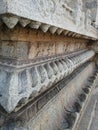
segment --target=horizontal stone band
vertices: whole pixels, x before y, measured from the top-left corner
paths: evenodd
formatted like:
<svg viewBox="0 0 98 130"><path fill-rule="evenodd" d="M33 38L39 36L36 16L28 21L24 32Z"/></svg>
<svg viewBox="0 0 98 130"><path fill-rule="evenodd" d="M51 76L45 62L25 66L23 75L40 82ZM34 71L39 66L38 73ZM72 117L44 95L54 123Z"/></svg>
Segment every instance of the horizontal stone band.
<svg viewBox="0 0 98 130"><path fill-rule="evenodd" d="M32 99L49 88L59 81L73 72L76 68L84 63L94 56L94 52L92 50L88 50L84 52L74 56L69 56L65 58L55 60L52 60L46 63L42 63L42 64L29 67L27 67L19 71L15 70L16 71L10 72L6 71L6 69L1 69L0 72L0 97L1 95L0 102L1 106L9 113L13 111L20 102L24 103L25 105L30 97Z"/></svg>
<svg viewBox="0 0 98 130"><path fill-rule="evenodd" d="M87 38L91 37L95 39L97 38L97 33L96 24L95 22L93 26L92 24L93 20L92 19L91 12L92 14L91 10L84 10L82 6L83 6L83 2L82 1L78 2L74 1L76 2L71 1L71 2L58 1L54 2L53 0L45 1L44 0L40 2L39 0L36 1L36 5L34 1L29 0L28 2L25 0L24 1L20 0L20 2L17 1L17 3L15 0L10 2L10 3L6 0L6 2L2 0L0 2L0 15L1 13L0 25L2 25L2 21L8 28L13 29L18 23L23 27L25 27L29 26L31 28L35 29L39 29L40 28L43 32L47 32L49 30L52 34L56 33L60 35L62 33L65 35L76 37L80 37L80 35L85 38ZM12 8L15 6L16 6L16 8ZM66 22L63 21L67 20L66 21ZM88 33L85 33L86 31ZM82 31L81 29L82 27ZM68 31L69 30L71 31ZM74 32L76 33L73 33ZM85 34L85 37L84 35Z"/></svg>

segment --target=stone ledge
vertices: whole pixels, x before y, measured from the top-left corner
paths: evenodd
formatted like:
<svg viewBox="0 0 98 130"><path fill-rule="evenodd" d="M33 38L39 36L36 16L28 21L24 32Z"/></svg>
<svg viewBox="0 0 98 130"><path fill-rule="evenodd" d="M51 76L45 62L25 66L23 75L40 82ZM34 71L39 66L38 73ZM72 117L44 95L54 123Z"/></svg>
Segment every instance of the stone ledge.
<svg viewBox="0 0 98 130"><path fill-rule="evenodd" d="M91 74L93 73L94 69L94 63L89 64L89 66L85 67L84 68L80 73L76 72L78 73L77 77L75 74L75 78L73 75L74 78L67 83L69 84L64 85L65 87L54 97L37 113L35 117L30 119L26 124L25 120L24 123L23 128L27 128L27 129L31 130L33 126L33 129L40 129L40 126L42 130L50 130L51 127L51 130L57 129L61 129L61 126L64 125L66 126L64 127L68 127L70 128L72 124L74 114L73 110L74 110L76 115L77 110L74 105L76 101L79 105L79 100L77 99L80 99L80 105L82 105L84 101L80 98L81 93L87 96L87 94L82 91L83 87L84 89L88 83L87 82L88 79ZM73 112L70 117L68 114L64 108L66 107L69 111ZM67 122L66 117L69 117L69 118L70 124ZM19 127L16 126L15 128L20 128L22 127L22 123ZM82 76L81 86L80 84L80 80ZM62 121L65 121L63 125L62 122ZM63 82L62 85L60 84L62 86L63 86ZM54 122L55 120L55 124Z"/></svg>
<svg viewBox="0 0 98 130"><path fill-rule="evenodd" d="M0 107L0 112L3 117L2 119L4 119L4 122L2 123L7 123L5 122L9 123L10 120L16 121L17 123L17 120L24 122L25 120L26 122L29 121L32 117L33 119L36 115L44 106L45 105L60 92L63 88L67 88L67 84L75 78L75 76L79 75L79 73L81 73L86 67L90 65L91 62L86 62L75 70L74 70L72 74L61 80L61 81L54 85L49 89L43 93L38 97L33 100L29 101L29 103L27 103L27 105L20 109L18 110L17 108L17 112L12 113L8 114L2 110L2 111L1 113L1 109Z"/></svg>
<svg viewBox="0 0 98 130"><path fill-rule="evenodd" d="M0 12L2 21L6 24L9 29L14 28L14 27L18 22L24 27L29 26L36 29L41 28L41 29L43 32L47 32L49 30L53 35L56 31L59 35L63 32L66 36L67 33L69 36L74 34L77 33L76 37L82 37L90 39L96 39L98 38L97 33L97 29L94 28L91 24L92 22L90 18L89 19L90 12L91 14L90 10L87 12L83 12L82 5L82 3L80 8L79 6L81 5L78 5L79 3L76 4L76 8L73 9L68 5L62 1L60 2L58 1L54 2L53 0L45 1L42 0L42 1L41 5L39 0L37 0L35 4L34 1L28 0L27 2L26 0L22 1L23 0L18 1L14 0L9 2L8 0L1 0L0 3ZM7 16L5 15L8 14ZM66 19L66 23L65 21Z"/></svg>
<svg viewBox="0 0 98 130"><path fill-rule="evenodd" d="M6 67L5 65L1 66L0 73L0 96L1 94L0 102L6 111L10 113L10 112L14 111L14 110L19 103L21 103L25 105L28 101L28 99L32 97L33 98L37 96L44 91L49 88L54 84L56 83L65 77L70 74L78 67L89 60L93 57L95 53L91 50L87 50L89 51L83 52L81 53L72 57L71 56L60 59L51 60L51 61L37 65L33 66L31 65L27 65L27 67L21 66L17 70L17 68L12 69L14 70L9 69L11 68L10 65Z"/></svg>
<svg viewBox="0 0 98 130"><path fill-rule="evenodd" d="M44 107L37 115L34 119L30 120L29 123L26 124L28 129L31 130L33 126L34 129L38 128L40 129L40 125L42 130L50 130L51 127L51 130L58 129L62 129L60 130L67 129L65 130L71 129L77 117L78 116L84 102L88 94L87 94L81 90L84 88L88 88L88 79L90 79L89 75L90 76L93 75L94 69L92 65L88 67L87 67L80 73L76 76L75 76L73 80L69 82L69 84L65 86L69 86L67 87L66 87L60 92L59 92L58 96L57 96L46 105ZM91 90L93 82L93 80L91 80L91 85L89 87L90 91ZM80 95L82 94L85 96L81 99ZM82 81L80 84L80 80L82 76ZM66 113L65 107L68 111ZM53 122L55 119L55 123ZM77 105L78 107L78 108L76 107ZM63 126L65 127L60 127ZM63 120L62 118L63 116ZM47 120L48 118L48 122Z"/></svg>
<svg viewBox="0 0 98 130"><path fill-rule="evenodd" d="M7 71L9 67L10 71L15 69L16 70L21 69L25 67L27 68L28 67L37 65L37 66L41 64L43 64L49 62L58 60L70 57L74 57L78 55L82 54L88 51L88 49L82 49L75 51L66 53L64 54L59 54L50 56L36 57L32 58L34 59L28 59L28 58L23 60L21 57L21 60L18 56L18 58L13 58L12 56L10 57L6 58L8 57L5 57L8 56L9 54L8 55L6 54L5 53L6 56L3 55L4 54L1 54L0 59L0 63L1 67L5 67L5 70L7 67ZM12 55L13 55L13 53L11 54Z"/></svg>

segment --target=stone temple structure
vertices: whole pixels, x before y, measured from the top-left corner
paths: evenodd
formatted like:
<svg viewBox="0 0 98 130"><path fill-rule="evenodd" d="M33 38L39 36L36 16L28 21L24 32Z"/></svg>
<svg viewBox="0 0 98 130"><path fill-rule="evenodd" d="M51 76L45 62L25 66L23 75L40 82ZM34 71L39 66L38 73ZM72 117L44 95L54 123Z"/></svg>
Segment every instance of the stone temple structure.
<svg viewBox="0 0 98 130"><path fill-rule="evenodd" d="M92 113L95 108L97 101L92 99L93 104L88 107L89 102L92 96L92 92L96 87L98 83L98 62L97 58L98 48L98 1L96 0L0 0L0 130L95 130L90 128L90 124L92 121ZM79 126L82 124L83 117L87 114L86 110L92 110L88 113L91 117L88 121L88 125L84 128Z"/></svg>

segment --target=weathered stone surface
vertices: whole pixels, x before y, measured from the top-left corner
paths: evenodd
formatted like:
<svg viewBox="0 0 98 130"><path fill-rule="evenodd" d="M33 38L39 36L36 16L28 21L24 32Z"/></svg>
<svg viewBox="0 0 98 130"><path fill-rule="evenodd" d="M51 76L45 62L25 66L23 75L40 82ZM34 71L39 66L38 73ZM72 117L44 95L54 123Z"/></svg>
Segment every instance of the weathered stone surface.
<svg viewBox="0 0 98 130"><path fill-rule="evenodd" d="M76 130L89 130L87 129L93 130L97 130L98 126L98 119L97 121L98 113L98 102L97 98L98 94L98 87L96 83L96 86L92 93L88 104L85 110L84 111L84 112L78 125ZM96 81L97 82L98 84L98 81Z"/></svg>
<svg viewBox="0 0 98 130"><path fill-rule="evenodd" d="M66 42L60 41L61 42L56 42L54 41L50 43L51 42L45 41L42 42L38 41L31 42L27 41L29 42L19 41L21 42L17 41L18 42L12 41L1 41L0 44L0 56L6 58L18 60L25 60L29 59L31 60L35 58L46 57L47 55L47 57L56 55L60 55L66 53L66 54L72 52L76 51L77 49L77 51L81 49L81 50L86 48L87 43L82 43L82 41L79 43L75 43L78 42L77 40L75 41L73 41L73 44L71 40L68 45L67 40ZM78 46L75 45L78 44ZM86 40L85 42L87 42Z"/></svg>
<svg viewBox="0 0 98 130"><path fill-rule="evenodd" d="M98 42L96 42L98 41L94 42L93 46L92 44L91 47L98 55Z"/></svg>
<svg viewBox="0 0 98 130"><path fill-rule="evenodd" d="M9 113L14 110L20 100L26 98L28 99L32 93L33 98L38 95L42 92L44 91L52 85L57 82L64 78L66 76L73 72L76 68L90 59L94 56L94 52L92 51L86 51L74 56L74 61L69 58L71 57L66 57L59 60L60 59L57 59L54 61L43 63L39 65L32 66L24 68L24 64L22 68L22 66L18 66L18 69L13 69L11 72L10 68L3 68L1 66L0 75L0 92L1 96L0 101L1 104L8 113L9 111ZM52 66L49 64L53 62L55 65L53 70ZM55 73L54 74L54 68L56 70L56 69L59 70ZM8 66L10 67L10 65L6 65ZM16 65L13 66L17 67ZM22 69L19 69L20 68Z"/></svg>
<svg viewBox="0 0 98 130"><path fill-rule="evenodd" d="M27 42L17 42L3 41L5 42L1 41L0 46L0 51L1 49L0 54L0 55L6 58L12 59L16 58L14 59L23 59L21 60L26 59L28 58L28 53L29 47Z"/></svg>
<svg viewBox="0 0 98 130"><path fill-rule="evenodd" d="M97 14L92 15L94 11L93 8L94 3L91 7L91 0L88 3L88 0L46 0L36 0L36 2L33 0L19 0L21 1L13 0L1 0L0 3L0 126L2 126L1 130L33 130L62 130L74 128L85 105L93 87L96 85L95 83L97 75L94 71L95 66L94 61L96 60L95 56L95 52L88 47L88 43L93 42L88 40L94 40L98 39L97 24ZM88 130L92 122L94 128L94 123L91 118L89 124ZM96 11L98 14L98 10L96 6ZM97 44L95 48L97 51ZM94 76L90 77L93 73ZM95 102L94 106L97 106ZM76 70L80 69L80 71ZM96 120L95 124L97 124Z"/></svg>
<svg viewBox="0 0 98 130"><path fill-rule="evenodd" d="M15 27L18 22L18 18L16 17L8 17L4 16L2 19L3 21L8 27L9 28L11 29Z"/></svg>
<svg viewBox="0 0 98 130"><path fill-rule="evenodd" d="M65 110L64 112L64 107L68 106L67 107L67 109L70 110L70 108L75 99L76 93L75 96L70 92L74 90L74 92L77 91L77 96L79 91L80 94L81 87L82 86L83 88L82 82L84 82L86 81L86 74L90 75L86 72L88 71L88 67L85 69L85 74L83 71L78 75L78 79L77 77L70 82L61 92L60 91L57 97L52 100L46 105L45 106L33 120L30 120L29 125L28 129L29 128L31 130L33 126L33 130L34 129L50 130L51 127L51 130L54 130L61 129L61 124L64 125L62 121L63 121L64 114ZM84 81L82 79L81 83L81 85L80 87L80 83L79 76L81 79L81 75L82 73L82 76L84 80ZM67 123L65 119L65 128L67 125ZM91 69L91 66L89 66L89 69ZM65 116L66 118L66 114L65 112ZM84 75L85 75L85 78L84 76ZM79 81L79 85L78 83ZM75 89L74 87L75 85ZM69 88L70 86L70 90ZM54 122L55 120L55 124ZM73 98L73 101L72 100Z"/></svg>
<svg viewBox="0 0 98 130"><path fill-rule="evenodd" d="M25 110L19 112L19 120L17 123L17 119L16 117L16 122L12 113L11 119L13 119L13 121L8 120L7 124L3 127L2 126L2 130L5 130L5 128L8 129L6 128L13 129L11 128L16 129L14 128L21 129L26 128L32 130L32 124L33 126L33 129L39 128L38 129L42 128L41 129L45 128L44 129L46 130L50 128L51 126L51 130L58 129L64 128L68 126L69 129L75 121L76 117L77 119L78 114L71 111L70 112L72 105L73 107L74 102L77 102L77 98L76 98L78 94L82 93L81 88L84 88L84 86L83 84L87 82L86 81L88 77L87 75L91 75L93 73L94 65L93 63L88 62L88 63L81 66L81 68L76 69L79 71L75 71L72 75L72 77L69 76L69 79L65 78L65 80L61 81L63 83L62 86L61 91L59 90L58 94L56 91L58 91L54 88L55 91L52 94L51 93L53 89L45 93L44 93L43 97L39 97L39 100L37 99L39 103L41 100L45 101L45 98L48 102L47 103L44 107L44 103L43 105L43 109L40 109L31 103L29 104L28 105ZM84 75L83 79L81 83L81 86L77 86L77 82L80 80L75 77L82 78L80 77ZM32 123L33 121L37 123L37 121L37 120L42 119L40 120L42 121L40 122L38 120L38 122L37 127L34 123L34 126ZM61 86L61 84L59 81L59 84L55 86L56 88ZM75 92L75 97L73 93L69 93L69 89L70 87L70 91ZM51 124L51 120L54 119L55 119L55 123ZM36 110L41 110L35 115ZM36 120L35 120L37 115L38 119ZM41 123L43 120L45 122L43 123ZM59 116L60 119L56 118ZM49 98L49 93L51 94ZM75 88L74 89L74 85L76 86ZM57 93L57 97L55 94ZM71 98L72 100L72 101L70 100ZM48 101L49 99L51 101ZM56 102L59 102L59 105L58 103ZM57 103L58 104L58 108L57 105ZM68 107L67 108L67 109L64 108ZM53 107L50 106L52 105ZM17 115L18 117L18 112ZM7 122L7 117L6 120ZM48 118L48 123L47 121ZM88 69L89 67L89 71ZM38 106L37 104L36 106ZM44 111L44 115L43 113ZM31 119L32 117L32 121ZM14 124L14 120L15 122ZM36 102L35 103L36 105ZM68 117L70 118L67 118ZM18 123L19 122L21 123ZM45 125L46 124L48 125Z"/></svg>
<svg viewBox="0 0 98 130"><path fill-rule="evenodd" d="M2 17L2 18L4 22L10 29L14 27L17 23L18 21L18 17L20 17L24 17L22 21L21 18L19 18L19 22L24 28L26 25L30 25L31 29L32 28L36 29L41 28L43 32L49 31L48 30L48 26L50 27L49 29L52 34L53 34L60 28L66 30L70 30L68 31L74 32L91 37L96 39L97 37L97 31L92 25L92 21L91 23L89 19L93 20L90 18L89 17L88 19L89 15L84 9L83 11L83 4L82 0L72 1L67 1L67 2L63 0L62 1L58 1L58 0L55 2L52 0L47 1L43 0L41 1L39 0L35 1L37 2L29 0L28 3L26 0L22 1L23 0L19 1L14 0L9 2L10 1L4 0L6 1L1 0L0 3L0 14L10 13L11 15L11 16ZM85 29L85 20L87 24L86 26L88 26ZM18 16L17 18L16 16L12 16L13 13L14 14ZM43 27L43 24L46 25L44 24L49 25ZM29 21L30 18L31 22ZM60 33L61 32L57 33L60 34ZM25 17L25 21L24 19ZM65 21L66 19L66 23ZM24 24L23 22L24 20ZM30 24L28 23L30 22Z"/></svg>

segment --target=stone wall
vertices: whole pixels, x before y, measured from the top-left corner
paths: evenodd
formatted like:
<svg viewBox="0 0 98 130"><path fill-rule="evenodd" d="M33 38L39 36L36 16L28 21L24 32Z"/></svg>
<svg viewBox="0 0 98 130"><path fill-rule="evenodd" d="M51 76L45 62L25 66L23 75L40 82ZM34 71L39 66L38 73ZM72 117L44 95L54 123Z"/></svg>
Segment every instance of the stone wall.
<svg viewBox="0 0 98 130"><path fill-rule="evenodd" d="M59 1L47 0L36 0L36 2L33 0L19 0L21 1L13 0L1 0L0 3L0 129L3 130L66 130L64 129L72 130L76 130L77 124L81 116L83 110L84 112L85 104L87 103L92 91L92 89L95 85L96 78L96 62L97 64L95 53L97 49L97 45L94 46L94 44L98 38L97 26L95 26L96 21L92 17L93 9L89 8L87 4L88 1L83 2L82 0L63 0ZM97 17L96 13L94 17L98 18Z"/></svg>

